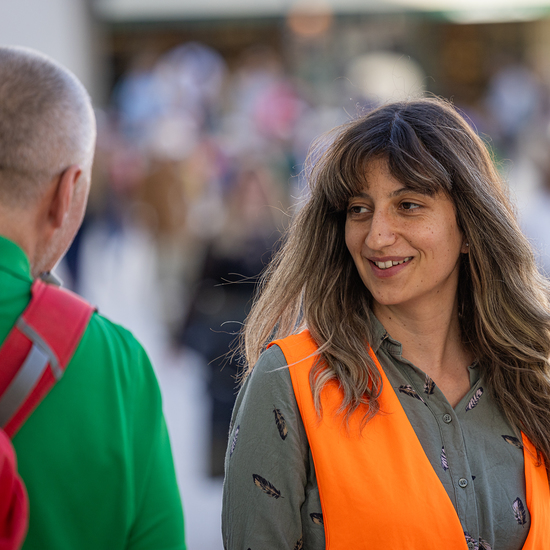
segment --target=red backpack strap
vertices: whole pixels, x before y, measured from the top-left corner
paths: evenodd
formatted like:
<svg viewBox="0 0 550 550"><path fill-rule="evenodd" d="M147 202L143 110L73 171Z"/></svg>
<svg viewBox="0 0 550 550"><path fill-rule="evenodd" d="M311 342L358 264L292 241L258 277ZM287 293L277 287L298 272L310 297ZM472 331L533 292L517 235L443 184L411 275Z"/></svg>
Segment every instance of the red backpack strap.
<svg viewBox="0 0 550 550"><path fill-rule="evenodd" d="M0 550L20 550L27 532L29 515L29 505L27 492L24 484L18 473L15 453L12 443L4 432L0 429Z"/></svg>
<svg viewBox="0 0 550 550"><path fill-rule="evenodd" d="M9 436L13 436L53 386L62 376L79 343L91 316L95 309L83 299L70 291L48 284L37 278L33 284L31 301L14 326L0 349L0 425Z"/></svg>

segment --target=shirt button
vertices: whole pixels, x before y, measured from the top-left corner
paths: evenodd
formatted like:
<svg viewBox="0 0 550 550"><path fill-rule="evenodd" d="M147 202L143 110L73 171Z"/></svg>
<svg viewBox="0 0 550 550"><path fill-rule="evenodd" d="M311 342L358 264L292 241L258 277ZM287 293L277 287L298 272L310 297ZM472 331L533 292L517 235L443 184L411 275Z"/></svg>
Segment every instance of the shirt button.
<svg viewBox="0 0 550 550"><path fill-rule="evenodd" d="M452 418L450 414L444 414L443 417L443 421L448 424L449 423L452 421Z"/></svg>
<svg viewBox="0 0 550 550"><path fill-rule="evenodd" d="M468 481L464 478L460 478L458 482L459 486L462 488L463 488L467 487L468 483Z"/></svg>
<svg viewBox="0 0 550 550"><path fill-rule="evenodd" d="M471 542L470 543L469 541L467 545L470 550L471 550L475 548L475 543Z"/></svg>

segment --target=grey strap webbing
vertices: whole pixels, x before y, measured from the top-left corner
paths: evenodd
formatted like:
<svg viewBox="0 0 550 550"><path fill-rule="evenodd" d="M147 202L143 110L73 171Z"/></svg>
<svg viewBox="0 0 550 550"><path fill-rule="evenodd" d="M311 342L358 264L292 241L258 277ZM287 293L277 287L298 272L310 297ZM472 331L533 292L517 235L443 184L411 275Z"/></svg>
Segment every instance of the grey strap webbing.
<svg viewBox="0 0 550 550"><path fill-rule="evenodd" d="M21 406L29 394L29 391L34 387L41 377L49 362L49 357L39 348L34 343L22 366L15 377L0 398L0 426L3 428Z"/></svg>

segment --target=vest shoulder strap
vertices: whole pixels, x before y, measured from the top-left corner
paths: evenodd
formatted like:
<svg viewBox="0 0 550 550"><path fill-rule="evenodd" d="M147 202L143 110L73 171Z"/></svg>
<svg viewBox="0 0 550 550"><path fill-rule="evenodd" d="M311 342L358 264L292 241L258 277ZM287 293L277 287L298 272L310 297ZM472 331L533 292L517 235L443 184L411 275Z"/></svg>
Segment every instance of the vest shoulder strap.
<svg viewBox="0 0 550 550"><path fill-rule="evenodd" d="M82 337L95 308L76 294L36 279L31 287L32 299L8 335L0 350L0 425L11 439L54 385L62 376Z"/></svg>

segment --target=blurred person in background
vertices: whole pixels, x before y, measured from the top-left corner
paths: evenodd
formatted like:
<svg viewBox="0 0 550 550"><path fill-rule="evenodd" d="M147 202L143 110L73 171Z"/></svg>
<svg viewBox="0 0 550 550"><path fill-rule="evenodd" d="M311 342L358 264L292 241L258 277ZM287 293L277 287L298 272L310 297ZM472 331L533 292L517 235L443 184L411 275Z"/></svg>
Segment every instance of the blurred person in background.
<svg viewBox="0 0 550 550"><path fill-rule="evenodd" d="M520 230L502 182L482 141L452 106L438 99L419 99L385 105L338 129L330 146L321 140L309 174L310 194L293 223L283 245L263 277L260 294L245 322L243 348L247 368L234 411L226 457L222 523L224 545L227 550L253 549L394 548L533 550L550 547L548 466L550 462L550 308L547 281L537 272L531 248Z"/></svg>
<svg viewBox="0 0 550 550"><path fill-rule="evenodd" d="M21 475L30 496L30 524L24 548L45 550L128 549L185 550L183 516L157 380L144 349L128 331L93 312L64 374L13 437ZM0 341L5 341L31 299L31 291L51 285L37 282L41 278L54 283L51 272L71 242L82 221L88 197L96 134L95 120L89 96L74 75L41 54L27 49L2 47L0 51L0 284ZM42 312L42 323L55 326L59 307L54 303ZM52 372L57 358L44 347ZM58 290L56 296L68 296L67 291ZM65 333L55 335L62 341Z"/></svg>
<svg viewBox="0 0 550 550"><path fill-rule="evenodd" d="M550 146L550 127L547 123L542 131L534 132L532 137L528 144L528 152L529 158L535 170L535 187L521 210L521 225L524 232L531 241L536 253L536 258L539 268L546 277L550 277L550 160L549 156Z"/></svg>
<svg viewBox="0 0 550 550"><path fill-rule="evenodd" d="M543 105L544 99L543 88L537 76L528 65L513 61L504 57L494 60L491 66L498 67L489 83L485 100L485 106L489 116L490 134L493 139L496 152L503 158L517 159L518 155L522 152L519 148L521 142L526 136L543 113Z"/></svg>
<svg viewBox="0 0 550 550"><path fill-rule="evenodd" d="M208 389L212 403L211 416L211 446L210 475L222 476L228 429L235 398L235 378L238 373L238 365L228 352L241 328L249 308L257 278L270 259L280 234L283 201L280 191L269 170L263 167L260 161L256 160L240 167L226 199L226 212L220 232L209 242L200 279L195 291L182 336L185 345L200 352L209 364Z"/></svg>

